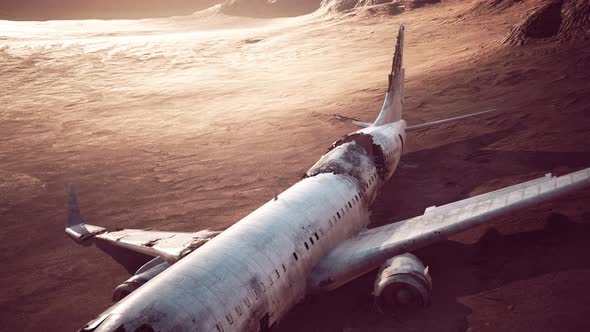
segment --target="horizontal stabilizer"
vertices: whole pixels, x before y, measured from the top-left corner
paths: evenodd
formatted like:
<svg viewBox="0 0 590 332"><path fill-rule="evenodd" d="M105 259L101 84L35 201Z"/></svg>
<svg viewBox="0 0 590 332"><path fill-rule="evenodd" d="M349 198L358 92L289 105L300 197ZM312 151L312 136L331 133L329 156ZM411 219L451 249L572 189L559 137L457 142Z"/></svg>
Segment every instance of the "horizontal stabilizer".
<svg viewBox="0 0 590 332"><path fill-rule="evenodd" d="M334 117L338 120L342 121L343 122L350 123L357 126L364 128L371 126L371 123L361 121L357 119L352 118L339 115L335 114Z"/></svg>
<svg viewBox="0 0 590 332"><path fill-rule="evenodd" d="M464 119L479 115L481 115L489 113L495 111L495 109L490 109L492 110L488 110L470 114L439 120L426 123L417 125L411 126L406 127L406 132L417 130L425 128L432 126L446 123L450 122Z"/></svg>
<svg viewBox="0 0 590 332"><path fill-rule="evenodd" d="M93 243L102 250L106 252L110 255L121 255L117 253L113 254L115 248L123 251L137 253L147 256L154 257L161 256L165 261L174 262L180 259L196 249L220 233L219 231L204 230L197 232L173 232L157 231L137 229L124 229L110 230L103 227L87 224L83 222L77 202L76 191L73 185L69 185L68 209L68 213L65 231L67 235L75 240L79 243L84 243L88 244Z"/></svg>

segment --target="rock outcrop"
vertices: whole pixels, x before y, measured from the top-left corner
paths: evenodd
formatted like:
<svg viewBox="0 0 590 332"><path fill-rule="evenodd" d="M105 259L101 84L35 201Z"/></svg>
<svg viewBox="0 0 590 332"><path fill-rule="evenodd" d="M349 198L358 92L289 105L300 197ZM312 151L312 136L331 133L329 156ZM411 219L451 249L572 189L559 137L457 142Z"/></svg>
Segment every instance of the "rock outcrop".
<svg viewBox="0 0 590 332"><path fill-rule="evenodd" d="M328 12L337 13L344 12L358 8L376 8L383 9L390 14L397 14L404 11L422 7L426 5L440 2L442 0L228 0L223 3L222 8L223 13L230 15L258 17L279 17L303 15L310 13L321 8ZM380 12L385 12L381 9Z"/></svg>
<svg viewBox="0 0 590 332"><path fill-rule="evenodd" d="M311 13L320 8L320 0L227 0L222 5L221 9L223 13L230 15L256 17L282 17L297 16Z"/></svg>
<svg viewBox="0 0 590 332"><path fill-rule="evenodd" d="M532 40L557 37L561 40L566 41L579 38L590 38L590 1L586 0L553 0L545 3L536 9L519 24L513 27L507 35L500 42L511 45L523 45Z"/></svg>

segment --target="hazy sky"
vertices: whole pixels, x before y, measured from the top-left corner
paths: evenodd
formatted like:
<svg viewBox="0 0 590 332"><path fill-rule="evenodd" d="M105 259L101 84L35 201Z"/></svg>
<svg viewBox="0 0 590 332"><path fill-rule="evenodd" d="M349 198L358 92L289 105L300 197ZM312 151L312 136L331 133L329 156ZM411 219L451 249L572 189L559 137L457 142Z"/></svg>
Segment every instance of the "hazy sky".
<svg viewBox="0 0 590 332"><path fill-rule="evenodd" d="M45 20L52 19L113 18L128 18L157 17L175 15L185 15L207 7L213 4L221 2L221 0L0 0L0 19L7 20Z"/></svg>

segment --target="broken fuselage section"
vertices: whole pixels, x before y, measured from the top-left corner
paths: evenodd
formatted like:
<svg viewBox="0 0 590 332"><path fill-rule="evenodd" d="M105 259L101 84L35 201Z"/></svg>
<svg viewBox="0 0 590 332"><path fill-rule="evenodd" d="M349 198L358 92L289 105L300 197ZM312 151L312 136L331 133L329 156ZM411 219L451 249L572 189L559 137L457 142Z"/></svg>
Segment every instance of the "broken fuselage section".
<svg viewBox="0 0 590 332"><path fill-rule="evenodd" d="M393 174L401 156L405 138L405 122L401 121L387 125L376 127L368 127L345 136L333 143L326 154L307 171L305 177L312 177L322 173L343 174L350 176L357 182L360 189L370 196L369 202L373 202L377 190L372 190L376 184L381 184ZM371 178L376 173L378 178Z"/></svg>

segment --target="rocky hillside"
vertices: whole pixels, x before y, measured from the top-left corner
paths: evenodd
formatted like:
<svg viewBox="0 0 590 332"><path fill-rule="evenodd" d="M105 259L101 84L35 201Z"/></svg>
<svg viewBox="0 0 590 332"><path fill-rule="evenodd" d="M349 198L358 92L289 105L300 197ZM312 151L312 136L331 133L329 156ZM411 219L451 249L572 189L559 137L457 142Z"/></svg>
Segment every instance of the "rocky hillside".
<svg viewBox="0 0 590 332"><path fill-rule="evenodd" d="M590 36L590 1L586 0L555 0L553 1L545 1L535 10L530 13L522 22L513 27L507 35L502 40L503 43L513 45L522 45L532 40L558 37L561 41L569 41L581 38L587 40ZM495 0L491 2L498 2Z"/></svg>

